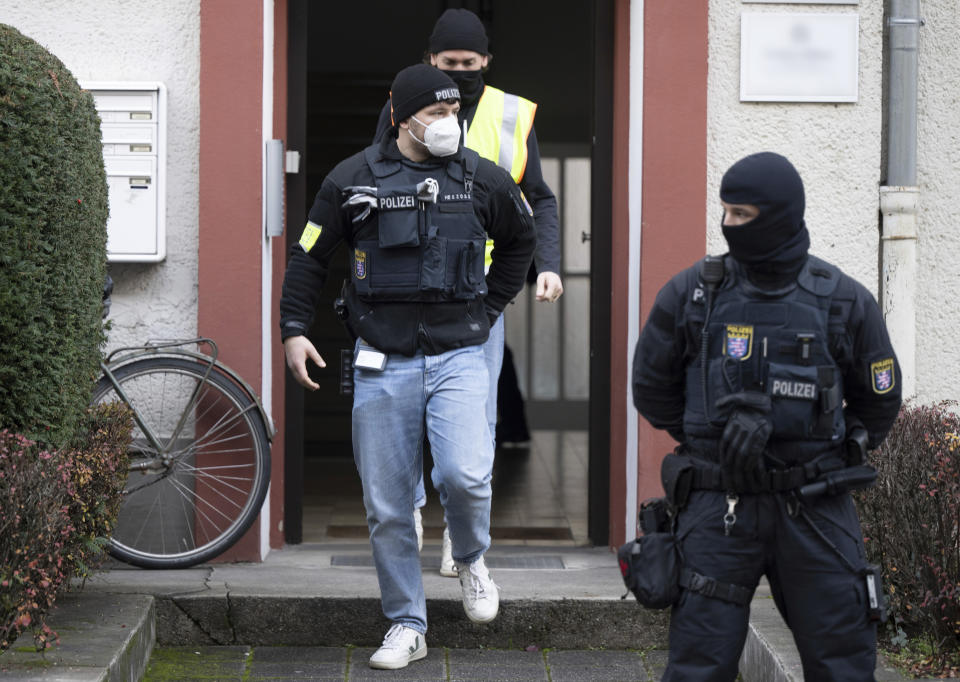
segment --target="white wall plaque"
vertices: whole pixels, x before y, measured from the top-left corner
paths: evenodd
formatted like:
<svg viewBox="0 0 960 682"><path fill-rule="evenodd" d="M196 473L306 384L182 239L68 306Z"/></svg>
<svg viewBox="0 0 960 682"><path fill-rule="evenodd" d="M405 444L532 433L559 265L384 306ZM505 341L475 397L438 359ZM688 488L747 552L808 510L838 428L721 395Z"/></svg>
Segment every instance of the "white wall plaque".
<svg viewBox="0 0 960 682"><path fill-rule="evenodd" d="M744 12L741 16L741 46L740 101L844 102L856 102L858 97L858 63L859 15L851 13L838 14Z"/></svg>
<svg viewBox="0 0 960 682"><path fill-rule="evenodd" d="M767 4L828 4L851 5L858 5L860 0L741 0L745 4L751 3L758 4L764 3Z"/></svg>

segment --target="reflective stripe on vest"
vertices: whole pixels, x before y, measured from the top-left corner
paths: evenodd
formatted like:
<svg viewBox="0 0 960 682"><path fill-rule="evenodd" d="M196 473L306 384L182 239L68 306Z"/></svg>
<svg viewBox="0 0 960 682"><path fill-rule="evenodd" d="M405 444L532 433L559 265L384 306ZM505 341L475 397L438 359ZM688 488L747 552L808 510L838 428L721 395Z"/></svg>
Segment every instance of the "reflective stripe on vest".
<svg viewBox="0 0 960 682"><path fill-rule="evenodd" d="M487 85L479 101L473 120L465 132L464 145L508 171L518 185L524 174L527 161L527 139L532 128L537 106L534 102ZM487 240L485 255L485 264L488 269L492 259L493 241Z"/></svg>

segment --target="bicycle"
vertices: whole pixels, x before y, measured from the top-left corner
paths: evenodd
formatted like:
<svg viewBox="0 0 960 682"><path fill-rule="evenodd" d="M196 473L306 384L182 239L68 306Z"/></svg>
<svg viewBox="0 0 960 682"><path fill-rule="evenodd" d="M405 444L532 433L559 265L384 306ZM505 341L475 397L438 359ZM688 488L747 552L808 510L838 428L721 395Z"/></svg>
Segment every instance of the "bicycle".
<svg viewBox="0 0 960 682"><path fill-rule="evenodd" d="M114 350L101 363L102 374L93 393L91 404L120 400L132 409L135 424L130 452L129 477L108 552L117 559L144 568L185 568L215 558L232 546L251 526L260 510L269 486L272 424L254 390L235 372L217 360L218 348L210 338L200 337L188 340L160 341ZM186 348L196 344L197 351ZM210 354L201 352L206 345Z"/></svg>

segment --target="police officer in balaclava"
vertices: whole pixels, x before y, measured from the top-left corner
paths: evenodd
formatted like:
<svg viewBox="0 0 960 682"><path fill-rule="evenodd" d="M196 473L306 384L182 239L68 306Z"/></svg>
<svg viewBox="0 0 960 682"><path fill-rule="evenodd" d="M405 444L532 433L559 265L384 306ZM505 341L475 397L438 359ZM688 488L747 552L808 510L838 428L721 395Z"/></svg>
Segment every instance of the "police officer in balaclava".
<svg viewBox="0 0 960 682"><path fill-rule="evenodd" d="M832 264L809 254L810 239L804 219L804 187L796 168L782 155L765 152L744 157L728 169L721 182L722 232L730 251L722 257L708 257L673 277L658 294L635 350L632 387L635 407L654 427L667 430L682 445L664 458L661 471L665 492L676 514L674 527L682 557L679 598L672 604L669 659L664 680L734 680L747 631L750 600L761 576L767 576L778 609L793 632L807 680L872 680L876 659L876 624L880 609L870 607L870 590L876 587L877 571L867 565L857 515L847 489L868 485L875 473L864 461L864 451L879 446L896 417L901 401L899 368L877 303L868 290Z"/></svg>

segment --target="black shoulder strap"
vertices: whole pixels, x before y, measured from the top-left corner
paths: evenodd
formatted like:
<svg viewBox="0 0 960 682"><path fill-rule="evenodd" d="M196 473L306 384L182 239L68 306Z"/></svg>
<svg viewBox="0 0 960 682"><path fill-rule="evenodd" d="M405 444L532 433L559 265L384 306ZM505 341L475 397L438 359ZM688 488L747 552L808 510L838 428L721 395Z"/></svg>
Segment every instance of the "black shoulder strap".
<svg viewBox="0 0 960 682"><path fill-rule="evenodd" d="M463 173L463 181L466 192L471 192L474 178L476 174L479 163L479 154L473 150L466 148L462 149L461 165Z"/></svg>
<svg viewBox="0 0 960 682"><path fill-rule="evenodd" d="M798 283L801 288L819 297L830 297L839 285L842 272L835 266L812 255L811 254L798 275Z"/></svg>

